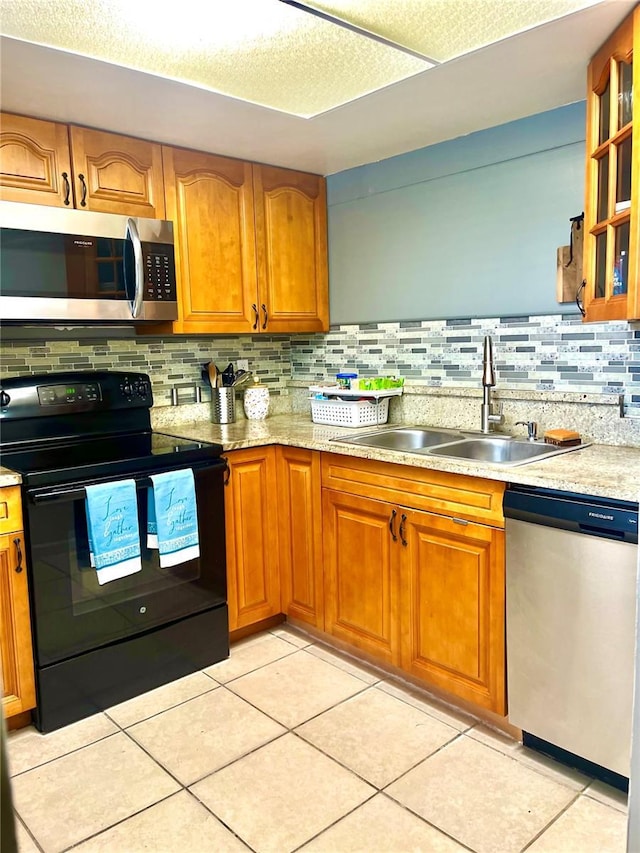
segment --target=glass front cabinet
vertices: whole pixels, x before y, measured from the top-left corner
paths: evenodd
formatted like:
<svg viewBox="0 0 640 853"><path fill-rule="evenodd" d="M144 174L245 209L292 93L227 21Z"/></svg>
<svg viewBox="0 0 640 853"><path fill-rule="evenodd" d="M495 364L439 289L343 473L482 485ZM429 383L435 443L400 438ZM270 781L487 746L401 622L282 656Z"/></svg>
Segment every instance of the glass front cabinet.
<svg viewBox="0 0 640 853"><path fill-rule="evenodd" d="M634 92L640 92L640 49L634 65L634 46L640 45L640 5L609 38L592 59L588 71L586 146L587 150L586 177L584 271L585 278L584 299L585 320L589 322L619 319L640 319L640 152L640 103L634 106Z"/></svg>

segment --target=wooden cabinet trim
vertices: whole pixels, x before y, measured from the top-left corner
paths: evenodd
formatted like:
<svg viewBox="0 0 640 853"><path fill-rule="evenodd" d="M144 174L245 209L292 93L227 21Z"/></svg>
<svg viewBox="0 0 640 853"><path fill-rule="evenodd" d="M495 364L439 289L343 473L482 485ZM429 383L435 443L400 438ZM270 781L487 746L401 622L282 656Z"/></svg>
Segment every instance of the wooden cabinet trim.
<svg viewBox="0 0 640 853"><path fill-rule="evenodd" d="M322 453L322 487L340 490L410 507L474 521L498 527L505 526L501 503L506 483L458 474L453 474L392 463L369 460L327 453Z"/></svg>
<svg viewBox="0 0 640 853"><path fill-rule="evenodd" d="M21 491L19 485L18 486L6 487L0 489L0 534L5 534L22 530Z"/></svg>

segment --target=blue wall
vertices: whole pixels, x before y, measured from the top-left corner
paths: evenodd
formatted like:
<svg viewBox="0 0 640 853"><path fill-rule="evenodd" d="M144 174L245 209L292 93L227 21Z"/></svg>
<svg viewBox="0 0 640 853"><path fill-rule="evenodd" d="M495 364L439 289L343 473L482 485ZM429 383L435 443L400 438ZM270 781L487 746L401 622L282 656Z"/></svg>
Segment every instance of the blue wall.
<svg viewBox="0 0 640 853"><path fill-rule="evenodd" d="M575 307L556 303L556 248L569 242L569 219L584 209L585 106L582 102L328 177L330 294L332 323L563 313L574 313Z"/></svg>

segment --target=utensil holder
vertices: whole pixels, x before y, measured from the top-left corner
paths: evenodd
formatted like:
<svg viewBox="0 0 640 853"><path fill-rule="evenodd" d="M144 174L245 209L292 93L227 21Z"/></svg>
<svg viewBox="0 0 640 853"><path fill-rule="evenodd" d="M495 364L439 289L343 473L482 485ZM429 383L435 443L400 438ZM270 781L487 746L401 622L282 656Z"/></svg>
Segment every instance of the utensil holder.
<svg viewBox="0 0 640 853"><path fill-rule="evenodd" d="M234 387L228 387L211 388L211 422L218 424L235 423L235 394Z"/></svg>

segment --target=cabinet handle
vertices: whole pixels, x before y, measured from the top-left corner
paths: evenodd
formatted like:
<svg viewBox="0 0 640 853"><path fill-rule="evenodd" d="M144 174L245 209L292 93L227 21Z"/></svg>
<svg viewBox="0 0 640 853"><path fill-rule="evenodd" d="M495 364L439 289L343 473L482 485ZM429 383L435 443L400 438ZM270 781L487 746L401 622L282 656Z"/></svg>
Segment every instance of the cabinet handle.
<svg viewBox="0 0 640 853"><path fill-rule="evenodd" d="M254 323L252 328L255 330L258 328L259 318L259 314L257 306L257 304L252 304L252 309L254 312L255 318Z"/></svg>
<svg viewBox="0 0 640 853"><path fill-rule="evenodd" d="M70 200L71 188L67 172L63 172L62 176L64 183L65 194L64 197L64 204L68 206L70 204Z"/></svg>
<svg viewBox="0 0 640 853"><path fill-rule="evenodd" d="M389 528L393 541L397 541L397 536L394 529L395 525L395 521L397 513L395 509L393 509L389 521Z"/></svg>
<svg viewBox="0 0 640 853"><path fill-rule="evenodd" d="M265 304L261 304L261 308L263 312L264 316L264 320L262 326L262 330L266 329L268 321L268 314L267 309Z"/></svg>
<svg viewBox="0 0 640 853"><path fill-rule="evenodd" d="M585 290L586 284L586 279L584 279L580 285L577 290L575 299L577 307L578 307L583 317L586 316L586 312L584 308L584 305L580 298L581 293Z"/></svg>
<svg viewBox="0 0 640 853"><path fill-rule="evenodd" d="M16 548L17 564L15 568L15 573L21 573L23 569L22 561L23 559L21 544L21 541L19 537L16 537L13 541Z"/></svg>
<svg viewBox="0 0 640 853"><path fill-rule="evenodd" d="M227 458L221 457L225 465L224 482L224 486L227 487L230 481L231 473L230 467Z"/></svg>
<svg viewBox="0 0 640 853"><path fill-rule="evenodd" d="M400 540L402 545L406 547L408 543L405 537L405 524L408 517L403 513L401 517L401 523L399 529Z"/></svg>
<svg viewBox="0 0 640 853"><path fill-rule="evenodd" d="M80 203L82 207L86 207L87 187L84 175L79 173L78 177L81 183L82 187L82 194Z"/></svg>

